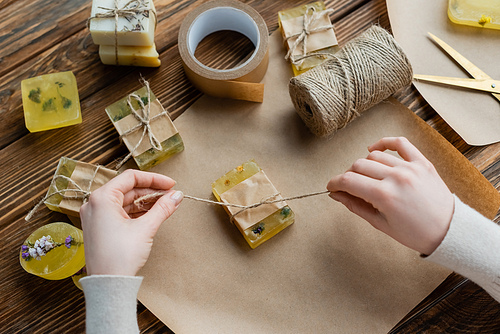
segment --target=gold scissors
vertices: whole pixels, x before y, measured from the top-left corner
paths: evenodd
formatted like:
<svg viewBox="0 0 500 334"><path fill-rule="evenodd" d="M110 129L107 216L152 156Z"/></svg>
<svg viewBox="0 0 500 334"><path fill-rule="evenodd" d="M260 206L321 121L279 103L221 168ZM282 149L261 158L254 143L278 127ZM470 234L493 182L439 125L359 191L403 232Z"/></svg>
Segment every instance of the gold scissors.
<svg viewBox="0 0 500 334"><path fill-rule="evenodd" d="M500 101L500 80L495 80L493 79L467 59L460 54L443 41L434 35L429 33L432 39L451 57L475 79L447 77L424 75L414 75L414 79L438 83L448 85L478 90L492 93L495 98Z"/></svg>

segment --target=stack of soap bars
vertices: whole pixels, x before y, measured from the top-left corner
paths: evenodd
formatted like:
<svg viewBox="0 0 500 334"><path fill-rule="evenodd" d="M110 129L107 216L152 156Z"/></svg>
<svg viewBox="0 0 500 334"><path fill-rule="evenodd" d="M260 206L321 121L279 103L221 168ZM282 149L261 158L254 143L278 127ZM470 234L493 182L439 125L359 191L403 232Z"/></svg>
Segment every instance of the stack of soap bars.
<svg viewBox="0 0 500 334"><path fill-rule="evenodd" d="M90 22L89 27L92 38L95 44L99 45L99 52L100 58L103 64L112 65L124 65L133 66L156 67L160 66L159 56L154 43L154 33L156 26L156 11L152 0L93 0Z"/></svg>

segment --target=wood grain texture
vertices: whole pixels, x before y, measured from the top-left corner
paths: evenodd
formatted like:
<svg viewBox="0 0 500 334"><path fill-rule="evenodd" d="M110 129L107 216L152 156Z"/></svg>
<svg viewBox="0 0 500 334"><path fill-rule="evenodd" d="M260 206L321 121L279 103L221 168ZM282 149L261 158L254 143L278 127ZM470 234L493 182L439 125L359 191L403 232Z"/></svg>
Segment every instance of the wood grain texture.
<svg viewBox="0 0 500 334"><path fill-rule="evenodd" d="M73 284L71 280L49 281L27 274L19 264L19 248L25 238L37 228L49 222L60 221L70 222L66 216L42 209L33 221L26 223L23 217L46 192L59 158L63 156L111 167L127 153L105 113L104 108L137 88L140 74L147 79L155 93L175 119L200 97L201 93L191 86L183 72L177 47L177 35L180 24L189 11L206 1L182 0L155 0L158 16L158 26L155 39L162 63L158 69L105 66L100 63L97 46L93 44L85 23L90 13L90 1L76 0L2 0L0 4L0 12L4 18L0 25L0 145L0 186L0 231L3 241L0 247L0 295L4 297L0 303L0 332L15 333L62 332L66 333L83 332L85 315L83 294ZM491 333L500 332L500 306L480 288L471 282L467 282L438 302L441 296L463 280L453 273L440 287L408 315L409 322L402 322L395 333L430 332L474 332ZM25 129L20 88L20 83L24 79L42 74L72 70L77 79L84 122L75 126L37 133L30 133ZM397 92L397 98L438 131L472 162L496 188L500 190L500 144L478 147L470 147L441 119L412 86ZM385 0L328 0L325 4L336 11L331 16L340 44L344 44L374 23L390 30ZM214 37L201 45L198 52L208 64L227 67L235 66L252 49L249 43L234 33ZM264 18L271 32L277 29L277 11L310 2L301 0L247 0ZM138 305L138 324L144 333L173 333L143 306ZM235 52L221 52L229 47Z"/></svg>

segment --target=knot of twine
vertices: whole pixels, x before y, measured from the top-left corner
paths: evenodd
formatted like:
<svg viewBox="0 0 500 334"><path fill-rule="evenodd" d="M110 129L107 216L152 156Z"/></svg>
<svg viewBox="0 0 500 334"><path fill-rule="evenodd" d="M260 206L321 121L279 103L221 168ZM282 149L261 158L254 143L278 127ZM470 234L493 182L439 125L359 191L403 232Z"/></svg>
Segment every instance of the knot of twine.
<svg viewBox="0 0 500 334"><path fill-rule="evenodd" d="M196 197L188 195L184 195L184 198L201 202L227 207L231 207L240 208L240 210L230 216L231 222L233 222L235 216L247 210L259 207L263 205L277 203L281 202L294 200L314 196L330 193L327 189L326 191L322 191L305 194L286 198L276 199L276 197L280 196L280 193L277 193L263 199L260 202L248 205L244 205L228 203L220 202ZM134 205L139 208L143 208L145 204L153 201L157 199L165 194L165 192L155 192L138 198L134 201Z"/></svg>
<svg viewBox="0 0 500 334"><path fill-rule="evenodd" d="M411 84L413 75L411 64L404 52L391 35L384 29L378 26L373 26L359 36L349 42L329 60L303 74L291 79L289 83L289 93L298 114L313 133L321 137L329 137L352 121L364 111L392 95L398 90Z"/></svg>
<svg viewBox="0 0 500 334"><path fill-rule="evenodd" d="M90 190L93 182L101 166L97 165L95 170L90 180L87 191L81 188L75 181L68 177L64 175L56 175L51 183L55 187L56 191L50 194L48 194L38 202L28 214L25 218L25 221L30 221L43 203L50 198L57 195L62 195L64 199L82 199L84 204L87 202L91 194ZM67 188L58 190L56 180L62 179L67 181L76 188L71 189ZM71 192L75 195L67 195L66 192Z"/></svg>
<svg viewBox="0 0 500 334"><path fill-rule="evenodd" d="M309 7L306 11L303 17L303 27L301 32L292 35L285 39L288 40L293 38L297 38L288 51L285 57L285 60L290 60L292 64L296 65L300 65L305 58L311 57L324 56L324 53L315 53L307 54L306 49L308 37L311 33L325 31L333 28L333 25L331 23L327 25L318 27L311 29L311 27L321 16L328 15L333 12L333 9L326 9L318 13L314 7ZM295 56L293 55L297 48L302 42L302 54L299 56Z"/></svg>
<svg viewBox="0 0 500 334"><path fill-rule="evenodd" d="M146 88L148 100L146 105L143 101L140 96L134 93L129 94L127 98L127 103L133 115L140 123L124 132L120 135L120 139L142 128L143 131L140 139L135 146L125 158L121 162L117 164L116 169L119 169L125 162L129 160L147 135L151 145L154 149L158 151L162 149L161 143L154 134L151 128L151 122L163 116L168 116L168 113L161 104L162 112L153 117L150 117L151 93L149 82L143 79L142 81ZM133 99L137 101L139 105L139 109L135 109L132 103Z"/></svg>
<svg viewBox="0 0 500 334"><path fill-rule="evenodd" d="M101 6L97 7L106 11L103 13L98 13L94 16L88 19L87 24L88 26L92 19L107 18L115 18L114 41L115 55L115 59L116 65L119 65L118 52L118 21L119 17L127 17L127 16L140 14L142 12L151 12L155 17L155 25L157 19L155 10L146 5L145 0L131 0L121 7L118 6L118 0L114 0L114 8L104 7Z"/></svg>

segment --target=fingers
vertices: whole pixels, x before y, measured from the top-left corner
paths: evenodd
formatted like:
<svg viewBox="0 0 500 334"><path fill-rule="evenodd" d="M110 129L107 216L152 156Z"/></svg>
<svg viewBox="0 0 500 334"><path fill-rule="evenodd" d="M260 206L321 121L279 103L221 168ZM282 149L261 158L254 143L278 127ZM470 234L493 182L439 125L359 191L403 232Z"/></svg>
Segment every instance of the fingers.
<svg viewBox="0 0 500 334"><path fill-rule="evenodd" d="M379 229L383 220L383 218L378 210L377 210L369 203L361 199L344 192L335 192L329 194L330 197L346 206L350 211L356 214L367 221L376 228Z"/></svg>
<svg viewBox="0 0 500 334"><path fill-rule="evenodd" d="M419 150L404 137L388 137L380 139L380 140L367 148L371 152L376 150L381 151L390 150L395 151L406 161L412 161L427 160Z"/></svg>
<svg viewBox="0 0 500 334"><path fill-rule="evenodd" d="M125 194L135 188L148 188L162 190L168 190L172 188L175 184L174 180L166 176L159 174L134 170L129 169L112 179L105 185L106 189L115 189Z"/></svg>
<svg viewBox="0 0 500 334"><path fill-rule="evenodd" d="M169 190L166 194L158 199L148 212L140 217L145 220L152 225L155 232L162 222L169 218L175 211L181 202L183 198L183 193L180 191Z"/></svg>
<svg viewBox="0 0 500 334"><path fill-rule="evenodd" d="M391 168L387 165L374 160L372 160L368 159L359 159L353 164L349 170L378 180L381 180L389 175ZM377 153L383 153L382 151Z"/></svg>
<svg viewBox="0 0 500 334"><path fill-rule="evenodd" d="M379 189L382 181L360 174L351 171L347 171L346 173L333 177L328 183L327 188L330 192L344 192L356 197L360 198L367 202L373 202L373 199L376 199L378 194L380 193Z"/></svg>

